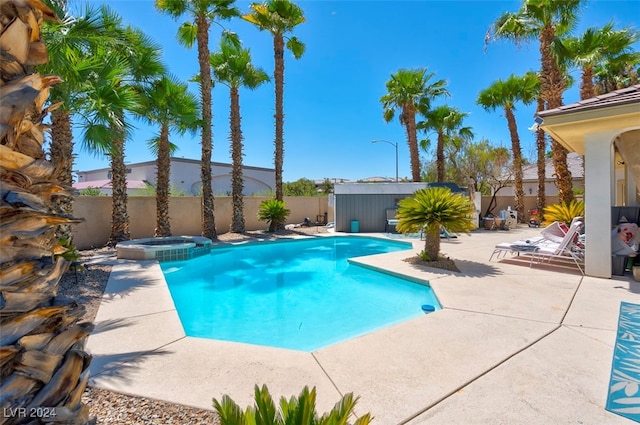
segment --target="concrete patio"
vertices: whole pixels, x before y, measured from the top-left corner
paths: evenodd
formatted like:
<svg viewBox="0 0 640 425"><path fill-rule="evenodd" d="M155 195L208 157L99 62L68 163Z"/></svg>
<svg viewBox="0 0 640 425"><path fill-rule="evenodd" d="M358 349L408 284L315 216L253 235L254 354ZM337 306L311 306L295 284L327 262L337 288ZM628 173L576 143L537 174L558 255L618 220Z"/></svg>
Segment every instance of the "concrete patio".
<svg viewBox="0 0 640 425"><path fill-rule="evenodd" d="M358 262L429 281L443 306L442 310L310 353L186 337L157 262L118 260L113 268L88 346L93 356L90 386L211 409L213 399L228 394L243 407L252 403L254 385L267 384L274 397L297 395L305 385L317 387L319 412L326 412L348 391L360 397L355 414L372 413L375 424L623 424L633 422L605 410L620 301L640 303L640 284L629 275L608 280L582 276L576 268L533 264L514 256L487 262L495 244L535 236L540 230L521 227L510 231L479 230L442 243L441 250L455 260L462 273L420 268L402 260L413 254L407 251L360 258ZM415 253L422 249L424 242L413 239Z"/></svg>

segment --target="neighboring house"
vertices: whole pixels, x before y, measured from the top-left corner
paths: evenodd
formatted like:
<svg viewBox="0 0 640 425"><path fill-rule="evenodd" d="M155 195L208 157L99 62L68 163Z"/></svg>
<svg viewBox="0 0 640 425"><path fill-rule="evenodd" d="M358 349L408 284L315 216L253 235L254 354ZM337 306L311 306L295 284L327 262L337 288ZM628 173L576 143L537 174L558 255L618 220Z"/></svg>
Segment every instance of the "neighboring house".
<svg viewBox="0 0 640 425"><path fill-rule="evenodd" d="M584 169L582 156L574 152L569 152L567 156L567 164L573 178L573 185L574 189L584 190ZM538 175L537 164L533 163L528 165L523 166L523 188L525 197L536 197L538 190ZM556 184L555 171L553 160L550 158L545 161L545 196L557 196L558 192ZM512 182L511 185L504 187L498 192L499 196L515 196L515 187Z"/></svg>
<svg viewBox="0 0 640 425"><path fill-rule="evenodd" d="M184 192L189 195L200 195L202 186L201 178L201 161L195 160L171 157L170 171L171 188ZM243 166L244 196L271 193L275 187L275 170L261 167ZM127 164L127 193L134 196L150 185L155 187L157 174L156 161L151 161L133 164ZM111 195L112 191L111 184L111 168L77 172L78 180L73 186L77 191L90 187L99 188L103 194ZM213 194L219 196L230 196L232 191L231 186L231 164L211 162Z"/></svg>

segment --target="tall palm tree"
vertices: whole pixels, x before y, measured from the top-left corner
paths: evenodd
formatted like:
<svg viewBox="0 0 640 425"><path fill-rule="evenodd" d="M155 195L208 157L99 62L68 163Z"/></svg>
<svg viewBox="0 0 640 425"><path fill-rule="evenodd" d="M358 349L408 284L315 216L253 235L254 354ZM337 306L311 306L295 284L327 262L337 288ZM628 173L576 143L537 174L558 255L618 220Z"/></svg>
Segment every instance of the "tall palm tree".
<svg viewBox="0 0 640 425"><path fill-rule="evenodd" d="M37 67L42 74L54 73L62 78L64 82L51 89L51 100L55 106L50 107L51 115L51 133L50 156L56 168L56 174L62 183L72 185L72 173L74 158L73 117L85 125L85 117L90 115L93 103L87 100L96 97L86 93L92 86L86 82L104 66L104 61L96 56L96 51L106 45L112 45L116 48L124 45L123 32L111 24L115 15L109 8L103 5L99 8L86 8L80 16L73 16L66 7L58 7L55 11L58 16L63 16L62 21L48 22L43 28L47 43L50 61ZM73 198L62 198L55 200L65 212L71 214ZM72 234L69 226L61 226L58 230L59 236L71 239ZM82 140L82 146L90 150L90 144Z"/></svg>
<svg viewBox="0 0 640 425"><path fill-rule="evenodd" d="M444 105L428 110L424 113L425 121L417 122L417 128L426 132L433 131L437 132L436 160L437 178L438 183L445 181L445 144L452 141L457 138L469 139L473 137L473 133L470 127L463 126L463 120L468 114L460 111L456 108ZM430 144L430 140L426 139L420 142L424 150Z"/></svg>
<svg viewBox="0 0 640 425"><path fill-rule="evenodd" d="M404 126L410 155L413 182L419 182L421 178L420 171L421 171L417 137L416 114L420 113L424 115L430 109L432 100L443 95L449 95L445 80L430 81L436 74L428 73L426 68L412 70L402 69L393 74L386 84L387 93L380 98L383 108L383 116L386 122L393 121L396 109L400 111L399 118L400 124Z"/></svg>
<svg viewBox="0 0 640 425"><path fill-rule="evenodd" d="M252 90L269 80L268 75L261 69L254 67L251 62L250 52L227 38L223 37L220 43L220 50L211 55L210 62L215 80L230 88L230 131L232 166L232 199L233 209L231 227L231 232L241 233L245 231L243 192L243 139L241 127L240 100L239 89L244 86Z"/></svg>
<svg viewBox="0 0 640 425"><path fill-rule="evenodd" d="M521 102L526 105L530 104L536 99L539 94L539 79L535 73L530 72L523 76L519 77L512 74L507 80L498 80L489 87L481 91L478 96L477 103L486 110L490 111L494 111L499 108L504 110L511 139L512 145L513 161L515 184L515 209L520 220L524 220L524 196L521 145L514 113L516 103Z"/></svg>
<svg viewBox="0 0 640 425"><path fill-rule="evenodd" d="M98 57L105 57L112 56L119 61L120 66L115 69L117 73L113 75L113 79L107 80L105 86L107 95L114 101L106 106L110 111L109 120L106 124L111 135L110 141L107 146L111 160L112 204L112 228L108 244L114 247L118 242L130 239L129 220L127 209L128 200L126 179L127 169L125 163L125 142L130 134L131 126L126 117L127 112L138 113L143 102L140 94L145 86L149 84L159 77L165 74L165 69L160 59L161 55L160 47L139 30L129 27L125 30L127 42L127 48L114 49L107 45ZM127 95L118 95L119 91ZM113 24L118 25L119 21Z"/></svg>
<svg viewBox="0 0 640 425"><path fill-rule="evenodd" d="M553 49L553 45L555 38L567 33L575 26L577 15L583 0L524 0L519 11L515 13L506 12L490 27L487 40L494 38L506 38L518 42L525 40L538 39L541 56L541 68L540 72L541 92L547 109L555 109L563 104L562 96L566 86L562 69L556 59ZM572 177L567 165L567 150L556 141L552 140L553 161L556 174L556 179L560 201L568 203L573 199L572 184Z"/></svg>
<svg viewBox="0 0 640 425"><path fill-rule="evenodd" d="M211 167L213 144L212 121L212 82L209 64L210 53L209 48L209 30L212 23L219 19L225 20L239 15L239 11L233 6L235 0L155 0L156 9L177 19L186 14L190 20L182 24L178 31L178 41L189 49L195 42L197 46L199 70L199 79L202 113L202 123L201 146L202 150L201 161L202 197L203 206L202 213L202 235L211 239L218 239L215 225L214 202Z"/></svg>
<svg viewBox="0 0 640 425"><path fill-rule="evenodd" d="M546 205L546 159L547 137L545 132L540 127L535 131L536 145L537 187L536 208L541 212ZM545 103L540 93L537 98L536 109L536 113L545 110Z"/></svg>
<svg viewBox="0 0 640 425"><path fill-rule="evenodd" d="M635 57L638 63L640 55L632 51L632 47L640 38L638 32L628 28L621 30L615 30L611 22L600 28L588 28L581 36L556 39L555 50L560 59L568 61L581 70L580 97L583 100L595 97L594 82L594 67L605 63L609 60L631 60Z"/></svg>
<svg viewBox="0 0 640 425"><path fill-rule="evenodd" d="M200 114L198 98L188 91L187 85L170 76L164 76L143 87L142 105L140 117L150 124L159 125L160 129L157 135L149 141L149 146L156 155L157 159L156 166L157 170L156 193L156 227L154 233L155 237L171 236L171 231L169 211L171 153L178 147L170 142L170 133L184 134L188 131L194 133L200 126Z"/></svg>
<svg viewBox="0 0 640 425"><path fill-rule="evenodd" d="M48 98L50 88L62 81L57 76L43 76L35 71L34 66L47 61L47 53L40 29L44 19L57 20L54 12L39 0L24 1L8 0L2 3L3 30L0 35L0 46L11 46L11 55L3 52L0 64L0 104L4 108L0 120L0 178L3 194L3 204L0 210L0 281L2 285L2 301L0 318L2 358L0 398L4 410L2 424L43 423L49 419L70 424L84 424L89 422L89 410L81 401L89 376L90 355L84 351L86 339L94 326L89 323L78 323L84 311L75 302L56 297L60 278L68 270L70 261L65 258L65 248L55 237L55 226L79 221L63 213L51 200L57 196L71 196L71 189L57 178L54 165L47 159L41 145L47 126L43 121L48 112L44 105ZM41 413L37 418L25 415L33 410Z"/></svg>
<svg viewBox="0 0 640 425"><path fill-rule="evenodd" d="M284 100L284 53L285 47L291 51L296 59L301 58L305 50L305 45L294 36L288 38L285 45L285 34L292 32L297 26L305 22L304 14L301 8L289 0L268 0L263 3L252 3L250 7L252 12L241 17L261 30L267 31L273 35L274 59L275 107L275 136L274 143L275 149L274 156L276 199L283 201L283 183L282 178L284 154L284 114L283 110Z"/></svg>

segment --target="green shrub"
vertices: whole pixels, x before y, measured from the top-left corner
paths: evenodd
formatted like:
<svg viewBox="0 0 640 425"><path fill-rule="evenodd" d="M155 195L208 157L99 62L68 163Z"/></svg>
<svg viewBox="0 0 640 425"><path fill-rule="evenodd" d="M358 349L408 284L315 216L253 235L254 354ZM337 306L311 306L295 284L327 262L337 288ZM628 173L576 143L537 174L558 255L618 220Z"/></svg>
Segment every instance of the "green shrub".
<svg viewBox="0 0 640 425"><path fill-rule="evenodd" d="M271 425L350 425L347 421L352 413L357 402L358 398L354 398L352 393L345 394L335 405L331 411L319 417L316 411L316 391L315 387L310 390L305 386L298 397L292 396L288 401L285 397L281 397L278 410L266 385L261 388L255 385L255 404L243 411L228 395L224 395L220 403L217 399L212 400L214 407L220 418L221 425L254 425L258 424ZM368 413L355 421L353 425L368 425L373 418Z"/></svg>
<svg viewBox="0 0 640 425"><path fill-rule="evenodd" d="M269 232L274 232L279 228L283 227L286 222L287 218L291 211L287 209L285 203L276 199L263 200L259 207L258 216L259 220L264 221L269 223Z"/></svg>

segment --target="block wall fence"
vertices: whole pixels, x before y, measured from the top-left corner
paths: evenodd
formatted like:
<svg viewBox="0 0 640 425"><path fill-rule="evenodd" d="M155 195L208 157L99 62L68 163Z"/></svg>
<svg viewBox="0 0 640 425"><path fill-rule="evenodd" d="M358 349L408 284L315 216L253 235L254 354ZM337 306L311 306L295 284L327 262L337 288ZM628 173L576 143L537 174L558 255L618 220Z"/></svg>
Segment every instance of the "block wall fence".
<svg viewBox="0 0 640 425"><path fill-rule="evenodd" d="M73 226L74 244L78 249L87 249L105 246L110 235L112 198L108 196L77 196L74 200L74 216L85 220L81 223ZM172 235L201 235L201 197L171 197L169 207ZM130 220L130 231L132 239L153 237L156 220L156 206L154 197L130 197L128 199L128 212ZM285 197L284 201L291 212L287 223L302 223L307 216L314 222L326 213L328 221L335 221L335 209L329 206L328 197ZM231 197L215 197L215 219L217 231L220 235L229 232L232 213ZM246 231L267 230L268 224L257 219L259 204L268 197L246 197L244 201ZM494 214L515 204L512 196L498 196ZM525 197L525 216L523 222L529 219L527 211L535 208L535 197ZM482 214L484 214L491 198L482 197ZM547 197L547 206L558 202L557 197Z"/></svg>

